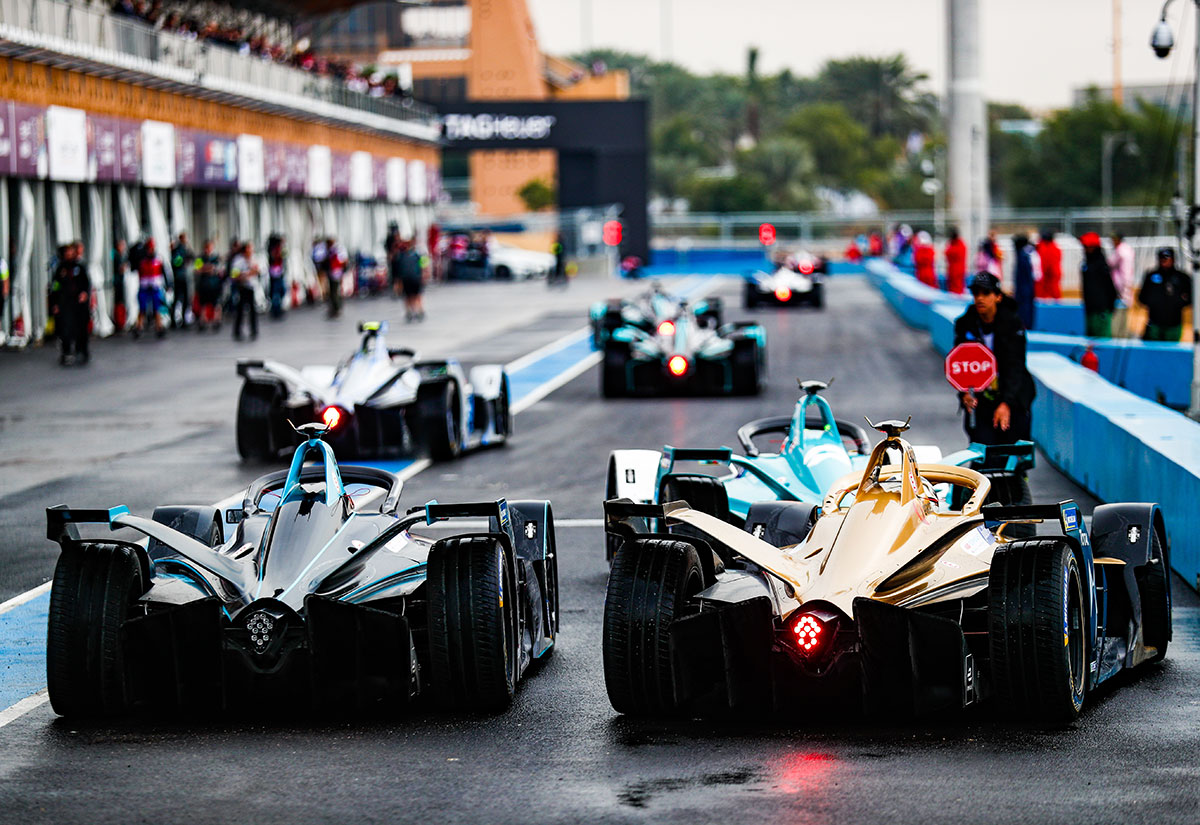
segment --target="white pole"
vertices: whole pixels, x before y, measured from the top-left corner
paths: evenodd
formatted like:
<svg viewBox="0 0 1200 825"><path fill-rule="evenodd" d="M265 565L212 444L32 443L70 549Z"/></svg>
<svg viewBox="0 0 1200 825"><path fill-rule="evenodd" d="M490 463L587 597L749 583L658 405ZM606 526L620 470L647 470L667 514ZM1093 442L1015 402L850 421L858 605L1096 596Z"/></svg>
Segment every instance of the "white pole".
<svg viewBox="0 0 1200 825"><path fill-rule="evenodd" d="M1200 278L1200 261L1196 261L1195 252L1198 246L1194 235L1192 240L1193 311L1192 319L1193 367L1193 375L1191 387L1191 403L1189 414L1193 419L1200 420L1200 291L1196 287L1196 283ZM1197 67L1197 76L1193 78L1193 179L1192 204L1200 204L1200 143L1200 63L1194 63ZM1200 61L1200 0L1194 0L1195 12L1195 60Z"/></svg>
<svg viewBox="0 0 1200 825"><path fill-rule="evenodd" d="M987 233L989 224L988 145L985 102L983 98L980 50L980 18L977 0L947 0L948 130L948 182L952 217L969 249L974 249Z"/></svg>

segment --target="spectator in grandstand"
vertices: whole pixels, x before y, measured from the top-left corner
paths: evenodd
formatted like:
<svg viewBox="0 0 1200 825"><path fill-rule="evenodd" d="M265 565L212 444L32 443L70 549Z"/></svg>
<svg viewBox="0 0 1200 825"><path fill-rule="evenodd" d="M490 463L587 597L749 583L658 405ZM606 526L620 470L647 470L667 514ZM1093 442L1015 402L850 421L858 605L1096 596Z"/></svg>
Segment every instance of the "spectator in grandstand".
<svg viewBox="0 0 1200 825"><path fill-rule="evenodd" d="M1148 308L1149 318L1143 334L1143 340L1179 342L1182 330L1183 310L1192 304L1192 278L1174 266L1175 253L1170 247L1159 248L1156 255L1158 266L1145 274L1138 297L1139 302Z"/></svg>
<svg viewBox="0 0 1200 825"><path fill-rule="evenodd" d="M268 261L269 295L272 319L277 320L283 318L284 302L286 295L286 252L283 237L277 233L272 233L268 239Z"/></svg>
<svg viewBox="0 0 1200 825"><path fill-rule="evenodd" d="M1087 232L1080 239L1085 253L1081 268L1083 299L1085 314L1085 330L1087 337L1111 338L1112 313L1118 297L1109 266L1102 249L1099 235L1094 232Z"/></svg>
<svg viewBox="0 0 1200 825"><path fill-rule="evenodd" d="M60 364L65 366L73 363L86 364L89 359L89 349L91 294L91 284L83 256L83 243L76 241L62 248L60 259L50 286L51 301L50 308L55 321L55 328L61 344Z"/></svg>
<svg viewBox="0 0 1200 825"><path fill-rule="evenodd" d="M201 255L196 258L194 265L199 311L197 318L197 328L201 333L210 325L215 331L219 331L222 319L221 306L221 299L224 286L224 278L219 257L215 251L215 242L211 239L206 239Z"/></svg>
<svg viewBox="0 0 1200 825"><path fill-rule="evenodd" d="M134 338L139 337L152 316L157 338L163 338L166 333L165 313L166 309L164 269L161 260L158 256L154 239L150 237L142 243L136 254L131 252L131 260L136 257L139 287L138 294L139 315L133 331Z"/></svg>
<svg viewBox="0 0 1200 825"><path fill-rule="evenodd" d="M946 263L947 280L946 289L953 294L962 294L965 289L967 249L957 227L952 227L949 232L949 239L944 251L944 255Z"/></svg>
<svg viewBox="0 0 1200 825"><path fill-rule="evenodd" d="M191 312L191 282L192 264L194 256L189 246L186 232L181 232L172 245L170 258L173 277L173 294L170 312L171 329L188 327L188 317Z"/></svg>
<svg viewBox="0 0 1200 825"><path fill-rule="evenodd" d="M1128 309L1134 305L1133 293L1135 282L1135 255L1132 247L1120 233L1114 233L1111 237L1113 248L1108 260L1118 299L1120 303L1114 315L1114 334L1122 338L1126 334Z"/></svg>
<svg viewBox="0 0 1200 825"><path fill-rule="evenodd" d="M239 246L229 265L229 276L235 292L236 312L233 324L233 340L238 341L242 340L242 320L248 313L249 319L248 323L251 340L256 340L258 333L258 328L255 284L260 276L260 270L253 258L253 246L249 241Z"/></svg>
<svg viewBox="0 0 1200 825"><path fill-rule="evenodd" d="M1018 314L1026 330L1034 328L1035 312L1034 290L1039 268L1035 259L1035 253L1027 235L1019 233L1012 237L1014 252L1013 286Z"/></svg>
<svg viewBox="0 0 1200 825"><path fill-rule="evenodd" d="M1036 247L1042 269L1042 279L1036 283L1036 297L1042 298L1061 299L1062 252L1055 241L1053 229L1045 228L1039 234L1039 240Z"/></svg>

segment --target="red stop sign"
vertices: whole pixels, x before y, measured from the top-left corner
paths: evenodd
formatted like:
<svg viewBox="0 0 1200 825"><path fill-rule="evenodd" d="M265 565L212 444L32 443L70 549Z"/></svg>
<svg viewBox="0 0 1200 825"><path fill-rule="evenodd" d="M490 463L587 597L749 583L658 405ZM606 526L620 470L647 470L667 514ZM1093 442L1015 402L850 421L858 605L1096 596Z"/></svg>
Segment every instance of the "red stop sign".
<svg viewBox="0 0 1200 825"><path fill-rule="evenodd" d="M975 342L967 342L957 346L950 352L945 361L945 375L950 384L961 392L981 391L990 386L997 376L997 363L994 355L985 345Z"/></svg>
<svg viewBox="0 0 1200 825"><path fill-rule="evenodd" d="M776 229L774 225L770 223L762 223L759 228L759 239L762 244L766 246L772 246L776 241Z"/></svg>

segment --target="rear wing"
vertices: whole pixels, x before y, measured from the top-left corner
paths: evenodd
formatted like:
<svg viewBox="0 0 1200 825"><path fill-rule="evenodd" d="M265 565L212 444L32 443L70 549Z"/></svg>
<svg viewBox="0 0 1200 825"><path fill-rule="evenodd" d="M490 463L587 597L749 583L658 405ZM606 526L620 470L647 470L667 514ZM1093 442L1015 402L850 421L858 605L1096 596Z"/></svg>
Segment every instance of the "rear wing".
<svg viewBox="0 0 1200 825"><path fill-rule="evenodd" d="M489 522L489 531L496 533L501 533L513 539L512 525L508 504L505 498L489 502L441 504L436 500L431 500L424 505L410 510L410 514L417 514L419 519L409 524L423 522L429 526L438 522L461 518L487 518ZM419 517L423 512L423 519Z"/></svg>
<svg viewBox="0 0 1200 825"><path fill-rule="evenodd" d="M1014 475L1027 473L1035 467L1035 444L1030 441L1019 441L1013 444L986 445L974 444L969 447L982 453L981 458L975 462L974 469L986 475L994 475L1005 474Z"/></svg>
<svg viewBox="0 0 1200 825"><path fill-rule="evenodd" d="M65 505L56 505L46 509L47 523L47 539L60 544L63 539L79 541L77 525L84 524L106 524L112 529L119 529L115 522L119 517L131 513L127 506L119 506L106 509L72 509Z"/></svg>
<svg viewBox="0 0 1200 825"><path fill-rule="evenodd" d="M1012 522L1035 521L1058 522L1064 534L1083 544L1088 543L1083 537L1087 535L1081 509L1074 500L1066 500L1056 504L1003 505L999 504L986 504L980 510L986 522L993 524Z"/></svg>

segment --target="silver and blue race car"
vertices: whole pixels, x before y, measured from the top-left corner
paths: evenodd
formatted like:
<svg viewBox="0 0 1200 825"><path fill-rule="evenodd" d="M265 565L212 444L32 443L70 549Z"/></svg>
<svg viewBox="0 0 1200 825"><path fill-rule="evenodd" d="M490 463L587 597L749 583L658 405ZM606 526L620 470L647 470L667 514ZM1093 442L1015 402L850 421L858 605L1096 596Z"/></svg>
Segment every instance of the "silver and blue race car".
<svg viewBox="0 0 1200 825"><path fill-rule="evenodd" d="M805 253L800 253L786 257L770 272L759 270L747 272L744 277L744 305L747 310L763 305L784 306L807 305L820 309L824 306L824 278L828 271L828 263L826 259Z"/></svg>
<svg viewBox="0 0 1200 825"><path fill-rule="evenodd" d="M298 369L273 361L239 360L237 373L244 378L237 410L236 436L238 452L243 458L263 461L277 456L294 446L291 424L321 422L329 426L329 439L343 456L382 456L396 454L426 454L437 460L453 459L466 450L505 443L512 432L508 377L501 365L479 365L467 371L454 359L423 359L415 350L387 346L387 322L360 323L361 345L337 366L309 366Z"/></svg>
<svg viewBox="0 0 1200 825"><path fill-rule="evenodd" d="M496 501L472 504L429 504L400 512L401 479L380 469L337 464L324 423L297 427L304 440L287 470L269 473L227 499L210 506L159 506L150 519L131 515L126 507L84 511L61 505L47 509L48 538L62 547L51 590L47 654L48 692L55 712L70 717L110 716L141 708L208 711L313 708L336 713L397 713L424 694L449 707L496 710L509 704L518 681L534 662L553 651L558 629L558 579L553 518L549 501ZM414 533L444 520L487 519L485 529Z"/></svg>

